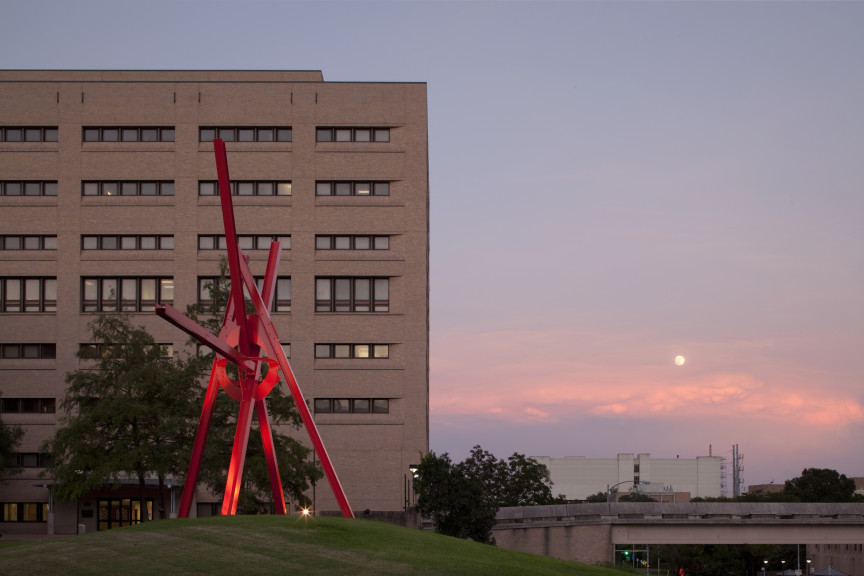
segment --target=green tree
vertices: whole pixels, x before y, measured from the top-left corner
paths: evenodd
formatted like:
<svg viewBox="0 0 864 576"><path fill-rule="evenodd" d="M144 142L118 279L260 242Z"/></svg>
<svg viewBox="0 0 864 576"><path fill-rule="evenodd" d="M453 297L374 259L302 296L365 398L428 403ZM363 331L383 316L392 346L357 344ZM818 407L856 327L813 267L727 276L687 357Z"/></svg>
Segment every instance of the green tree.
<svg viewBox="0 0 864 576"><path fill-rule="evenodd" d="M19 473L21 469L17 462L17 449L23 435L23 431L20 426L6 425L0 418L0 475L10 475Z"/></svg>
<svg viewBox="0 0 864 576"><path fill-rule="evenodd" d="M491 542L491 533L498 509L503 506L515 506L548 504L563 501L552 496L548 470L545 466L516 452L506 461L500 460L479 446L474 446L468 459L454 464L447 453L439 456L432 451L421 458L414 486L417 496L417 511L432 519L438 532L448 535L483 542Z"/></svg>
<svg viewBox="0 0 864 576"><path fill-rule="evenodd" d="M601 491L594 494L589 495L585 500L586 503L606 503L608 497L606 492ZM613 488L611 491L613 494L617 492L617 488Z"/></svg>
<svg viewBox="0 0 864 576"><path fill-rule="evenodd" d="M128 478L137 479L142 499L147 476L157 476L159 484L160 512L165 511L165 481L168 476L182 476L194 433L194 422L200 396L199 380L202 364L199 358L169 357L143 328L131 326L129 316L123 313L99 314L88 326L94 346L82 347L78 354L80 360L92 364L66 374L66 394L61 403L61 426L42 449L52 455L53 464L47 472L58 481L57 495L64 499L74 499L105 484L116 485Z"/></svg>
<svg viewBox="0 0 864 576"><path fill-rule="evenodd" d="M643 493L639 492L631 491L617 499L617 502L657 502L657 500Z"/></svg>
<svg viewBox="0 0 864 576"><path fill-rule="evenodd" d="M783 493L792 501L805 502L850 502L855 500L855 484L853 480L832 469L805 468L799 477L786 481Z"/></svg>
<svg viewBox="0 0 864 576"><path fill-rule="evenodd" d="M299 430L303 423L292 397L283 392L284 386L277 385L266 398L266 402L282 487L286 497L301 506L307 506L311 503L305 493L323 477L323 469L311 458L312 450L281 430ZM216 494L224 491L233 446L239 404L221 395L216 403L198 479ZM238 507L245 513L266 513L275 511L270 480L256 413L253 413L253 424L247 448L242 487ZM204 287L210 295L207 306L197 303L186 307L186 315L215 334L220 331L230 294L229 268L226 257L221 257L219 265L219 275ZM246 305L247 313L255 313L251 303L247 298ZM212 361L212 354L203 356Z"/></svg>

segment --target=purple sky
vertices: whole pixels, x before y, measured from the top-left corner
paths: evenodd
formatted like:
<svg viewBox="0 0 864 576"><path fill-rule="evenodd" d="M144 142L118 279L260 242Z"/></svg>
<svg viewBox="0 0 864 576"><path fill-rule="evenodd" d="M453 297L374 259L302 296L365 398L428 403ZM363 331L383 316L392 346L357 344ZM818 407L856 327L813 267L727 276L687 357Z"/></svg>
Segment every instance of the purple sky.
<svg viewBox="0 0 864 576"><path fill-rule="evenodd" d="M709 453L729 457L736 442L744 456L744 485L796 477L804 467L831 467L849 476L864 476L864 38L864 3L349 2L53 1L0 3L0 68L146 68L321 69L329 81L424 81L428 83L432 222L431 448L461 460L476 443L504 458L516 450L529 455L611 457L621 452L688 458ZM672 361L679 353L688 359L680 368Z"/></svg>

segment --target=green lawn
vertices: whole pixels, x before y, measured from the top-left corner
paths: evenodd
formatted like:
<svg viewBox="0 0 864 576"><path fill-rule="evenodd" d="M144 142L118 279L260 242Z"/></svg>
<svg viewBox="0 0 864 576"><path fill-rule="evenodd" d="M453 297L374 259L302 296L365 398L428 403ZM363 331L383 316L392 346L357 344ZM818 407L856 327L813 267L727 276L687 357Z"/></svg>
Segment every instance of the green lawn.
<svg viewBox="0 0 864 576"><path fill-rule="evenodd" d="M292 575L386 575L415 576L419 575L526 576L545 575L620 576L622 572L608 568L589 566L511 551L375 521L357 519L262 516L236 516L150 522L142 525L77 536L60 537L41 541L0 542L0 574L55 575L149 575L168 576L193 574Z"/></svg>

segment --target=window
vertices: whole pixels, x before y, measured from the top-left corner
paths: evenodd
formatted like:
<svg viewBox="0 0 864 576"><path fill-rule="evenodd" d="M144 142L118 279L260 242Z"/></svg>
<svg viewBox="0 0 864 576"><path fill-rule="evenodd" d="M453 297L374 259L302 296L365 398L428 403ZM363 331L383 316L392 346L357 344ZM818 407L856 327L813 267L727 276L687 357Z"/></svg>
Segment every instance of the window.
<svg viewBox="0 0 864 576"><path fill-rule="evenodd" d="M5 502L1 504L2 506L2 522L47 522L49 507L49 503L13 503Z"/></svg>
<svg viewBox="0 0 864 576"><path fill-rule="evenodd" d="M316 181L316 196L390 196L390 183L385 181L380 182L358 181Z"/></svg>
<svg viewBox="0 0 864 576"><path fill-rule="evenodd" d="M117 357L123 350L116 345L103 343L81 343L79 346L78 358L82 359L95 359ZM146 348L157 348L159 352L159 356L165 358L171 358L174 354L173 344L169 343L156 343Z"/></svg>
<svg viewBox="0 0 864 576"><path fill-rule="evenodd" d="M81 235L81 250L173 250L174 246L174 237L170 235L124 235L120 236L110 235Z"/></svg>
<svg viewBox="0 0 864 576"><path fill-rule="evenodd" d="M0 356L4 359L52 359L56 358L56 344L52 343L34 343L30 344L26 343L5 343L0 345Z"/></svg>
<svg viewBox="0 0 864 576"><path fill-rule="evenodd" d="M291 246L291 236L273 235L238 235L238 246L244 250L269 250L271 242L278 240L281 244L282 250L290 250ZM227 243L224 235L198 235L198 250L223 250L227 249Z"/></svg>
<svg viewBox="0 0 864 576"><path fill-rule="evenodd" d="M290 181L231 181L231 193L235 196L292 196L292 185ZM218 181L199 181L199 196L218 196Z"/></svg>
<svg viewBox="0 0 864 576"><path fill-rule="evenodd" d="M315 240L315 246L316 250L389 250L389 236L349 235L316 235Z"/></svg>
<svg viewBox="0 0 864 576"><path fill-rule="evenodd" d="M390 142L390 128L353 127L317 127L316 132L316 142Z"/></svg>
<svg viewBox="0 0 864 576"><path fill-rule="evenodd" d="M57 181L0 181L0 196L57 196Z"/></svg>
<svg viewBox="0 0 864 576"><path fill-rule="evenodd" d="M338 414L355 413L368 413L385 414L389 413L389 399L346 398L316 398L314 401L314 413L334 413Z"/></svg>
<svg viewBox="0 0 864 576"><path fill-rule="evenodd" d="M56 402L55 398L0 398L0 412L5 413L22 413L47 414L56 412Z"/></svg>
<svg viewBox="0 0 864 576"><path fill-rule="evenodd" d="M50 467L53 461L50 455L46 453L22 452L17 454L17 465L24 468L43 468Z"/></svg>
<svg viewBox="0 0 864 576"><path fill-rule="evenodd" d="M367 358L389 358L389 344L341 344L315 343L315 358L350 358L354 359Z"/></svg>
<svg viewBox="0 0 864 576"><path fill-rule="evenodd" d="M0 281L0 304L2 304L1 312L56 312L57 300L57 280L53 277L2 277Z"/></svg>
<svg viewBox="0 0 864 576"><path fill-rule="evenodd" d="M277 277L275 287L275 293L271 310L273 312L291 312L291 281L290 277ZM212 298L211 289L220 278L215 277L198 277L198 304L205 306L213 306L214 303ZM255 277L256 284L260 293L263 285L264 277ZM224 286L226 290L230 290L230 280L226 278ZM244 285L244 294L248 300L249 296Z"/></svg>
<svg viewBox="0 0 864 576"><path fill-rule="evenodd" d="M58 142L58 127L0 127L0 142Z"/></svg>
<svg viewBox="0 0 864 576"><path fill-rule="evenodd" d="M84 127L82 138L84 142L175 142L175 132L174 127Z"/></svg>
<svg viewBox="0 0 864 576"><path fill-rule="evenodd" d="M174 196L175 185L173 181L87 181L82 183L82 196Z"/></svg>
<svg viewBox="0 0 864 576"><path fill-rule="evenodd" d="M130 278L122 277L82 277L82 312L113 312L118 310L136 312L154 311L156 303L173 304L174 296L174 279L169 277L134 277Z"/></svg>
<svg viewBox="0 0 864 576"><path fill-rule="evenodd" d="M57 250L57 235L48 236L34 235L21 236L17 235L0 235L0 250Z"/></svg>
<svg viewBox="0 0 864 576"><path fill-rule="evenodd" d="M292 142L292 127L271 127L201 127L199 130L199 142L210 142L215 139L218 138L226 142Z"/></svg>
<svg viewBox="0 0 864 576"><path fill-rule="evenodd" d="M389 278L327 277L316 277L316 312L389 312Z"/></svg>

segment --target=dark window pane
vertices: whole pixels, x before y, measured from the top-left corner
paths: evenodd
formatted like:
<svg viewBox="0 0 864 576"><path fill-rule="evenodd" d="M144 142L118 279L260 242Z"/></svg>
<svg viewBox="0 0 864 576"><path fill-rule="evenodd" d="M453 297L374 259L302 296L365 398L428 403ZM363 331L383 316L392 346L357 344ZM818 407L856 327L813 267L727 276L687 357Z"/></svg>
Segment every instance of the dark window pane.
<svg viewBox="0 0 864 576"><path fill-rule="evenodd" d="M111 128L106 128L102 130L102 141L107 142L115 142L119 140L119 130Z"/></svg>
<svg viewBox="0 0 864 576"><path fill-rule="evenodd" d="M332 140L332 131L329 129L320 129L320 128L316 130L316 141L321 142L328 142Z"/></svg>
<svg viewBox="0 0 864 576"><path fill-rule="evenodd" d="M258 129L257 134L257 140L261 142L270 142L274 140L274 129Z"/></svg>
<svg viewBox="0 0 864 576"><path fill-rule="evenodd" d="M43 194L46 196L57 196L58 185L57 182L45 182L43 185Z"/></svg>
<svg viewBox="0 0 864 576"><path fill-rule="evenodd" d="M373 399L372 412L374 413L389 413L389 399Z"/></svg>
<svg viewBox="0 0 864 576"><path fill-rule="evenodd" d="M199 196L213 196L217 195L217 188L215 182L199 182Z"/></svg>
<svg viewBox="0 0 864 576"><path fill-rule="evenodd" d="M42 130L40 129L29 128L25 130L25 141L30 142L37 142L42 141Z"/></svg>
<svg viewBox="0 0 864 576"><path fill-rule="evenodd" d="M254 141L255 137L255 130L250 128L242 128L237 130L238 134L237 140L240 142L250 142Z"/></svg>
<svg viewBox="0 0 864 576"><path fill-rule="evenodd" d="M331 182L317 182L316 185L316 196L328 196L332 194Z"/></svg>
<svg viewBox="0 0 864 576"><path fill-rule="evenodd" d="M44 132L44 141L49 142L58 142L58 129L54 128L46 128Z"/></svg>
<svg viewBox="0 0 864 576"><path fill-rule="evenodd" d="M156 182L140 182L140 194L143 196L155 196L157 193L158 186Z"/></svg>
<svg viewBox="0 0 864 576"><path fill-rule="evenodd" d="M84 135L83 137L85 142L95 142L100 140L100 133L99 129L92 128L90 129L84 129Z"/></svg>
<svg viewBox="0 0 864 576"><path fill-rule="evenodd" d="M161 129L161 141L166 142L175 142L175 129Z"/></svg>
<svg viewBox="0 0 864 576"><path fill-rule="evenodd" d="M331 412L330 401L329 399L316 398L314 401L314 411L317 413L327 413Z"/></svg>
<svg viewBox="0 0 864 576"><path fill-rule="evenodd" d="M139 133L137 129L132 128L122 129L121 135L123 142L135 142L139 140Z"/></svg>
<svg viewBox="0 0 864 576"><path fill-rule="evenodd" d="M280 142L292 142L292 129L288 128L281 128L277 130L277 140Z"/></svg>
<svg viewBox="0 0 864 576"><path fill-rule="evenodd" d="M160 195L165 196L174 196L175 190L174 182L161 182L160 185Z"/></svg>
<svg viewBox="0 0 864 576"><path fill-rule="evenodd" d="M158 140L158 129L154 128L145 128L141 130L141 141L146 142L154 142Z"/></svg>
<svg viewBox="0 0 864 576"><path fill-rule="evenodd" d="M24 192L25 196L37 196L41 195L41 182L24 182Z"/></svg>
<svg viewBox="0 0 864 576"><path fill-rule="evenodd" d="M7 182L4 187L4 191L5 195L10 196L20 196L22 193L22 183L18 182Z"/></svg>
<svg viewBox="0 0 864 576"><path fill-rule="evenodd" d="M202 128L199 132L199 140L202 142L210 142L216 138L216 133L215 129L209 128Z"/></svg>

